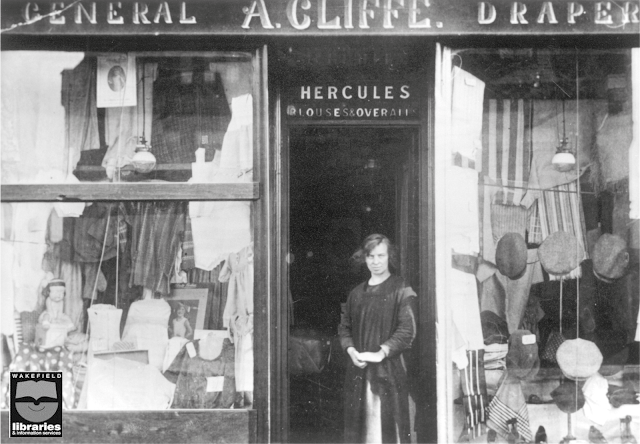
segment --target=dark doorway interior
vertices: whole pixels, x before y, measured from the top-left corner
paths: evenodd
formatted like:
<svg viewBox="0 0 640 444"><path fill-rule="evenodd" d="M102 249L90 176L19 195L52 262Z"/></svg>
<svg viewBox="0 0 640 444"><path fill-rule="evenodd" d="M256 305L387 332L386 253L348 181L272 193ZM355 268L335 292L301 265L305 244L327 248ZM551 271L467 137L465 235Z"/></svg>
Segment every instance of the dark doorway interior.
<svg viewBox="0 0 640 444"><path fill-rule="evenodd" d="M365 267L354 267L349 260L363 238L372 233L383 233L399 245L410 243L411 230L407 230L409 191L408 170L412 169L410 152L415 143L415 129L396 127L295 127L290 130L289 146L290 158L290 287L293 304L290 341L290 442L342 442L343 417L342 388L346 358L340 349L337 333L342 304L346 301L349 291L369 276ZM320 372L312 372L305 368L300 353L306 355L315 345L323 358ZM408 270L395 270L405 276L411 266L402 266ZM409 262L411 257L405 251L404 256Z"/></svg>

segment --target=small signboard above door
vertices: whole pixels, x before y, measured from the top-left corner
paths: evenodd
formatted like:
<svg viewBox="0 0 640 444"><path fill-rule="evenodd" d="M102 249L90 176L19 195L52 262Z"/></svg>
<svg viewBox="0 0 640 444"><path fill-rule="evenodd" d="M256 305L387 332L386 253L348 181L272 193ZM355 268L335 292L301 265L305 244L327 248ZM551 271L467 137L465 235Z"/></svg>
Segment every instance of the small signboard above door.
<svg viewBox="0 0 640 444"><path fill-rule="evenodd" d="M292 120L414 120L419 118L419 109L418 92L410 82L387 82L359 81L348 83L307 84L292 87L288 92L286 111L287 117Z"/></svg>

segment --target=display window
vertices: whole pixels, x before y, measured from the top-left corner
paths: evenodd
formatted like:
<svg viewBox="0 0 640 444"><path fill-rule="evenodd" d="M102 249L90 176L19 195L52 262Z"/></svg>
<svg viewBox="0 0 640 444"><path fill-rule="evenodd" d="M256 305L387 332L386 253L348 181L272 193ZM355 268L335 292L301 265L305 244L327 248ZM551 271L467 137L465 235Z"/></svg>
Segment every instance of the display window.
<svg viewBox="0 0 640 444"><path fill-rule="evenodd" d="M631 442L640 425L638 340L639 268L638 181L639 51L531 48L503 49L439 49L436 94L436 162L447 167L436 173L436 183L447 188L436 216L444 238L435 240L442 262L438 272L444 279L438 301L441 332L439 346L441 356L439 405L446 408L451 421L445 426L452 441L567 442L574 439L592 442Z"/></svg>
<svg viewBox="0 0 640 444"><path fill-rule="evenodd" d="M9 371L63 371L63 406L70 410L253 409L254 377L254 261L255 201L259 198L254 180L255 126L255 60L250 52L88 54L78 52L2 51L2 327L3 349L2 408L9 408Z"/></svg>

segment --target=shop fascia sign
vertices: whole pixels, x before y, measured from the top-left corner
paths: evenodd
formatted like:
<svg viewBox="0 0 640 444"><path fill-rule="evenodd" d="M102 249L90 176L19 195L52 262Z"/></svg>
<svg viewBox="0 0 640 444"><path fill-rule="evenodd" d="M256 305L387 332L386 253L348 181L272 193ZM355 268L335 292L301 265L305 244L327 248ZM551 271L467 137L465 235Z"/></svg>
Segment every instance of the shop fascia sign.
<svg viewBox="0 0 640 444"><path fill-rule="evenodd" d="M83 33L87 32L113 34L175 33L265 35L374 35L378 34L417 35L425 34L450 35L489 33L515 34L536 32L545 33L637 33L640 29L640 0L624 1L567 1L563 0L549 1L532 0L524 1L491 0L483 1L455 0L253 0L119 1L89 0L44 1L2 0L1 5L2 11L2 31L20 33Z"/></svg>
<svg viewBox="0 0 640 444"><path fill-rule="evenodd" d="M294 87L289 90L286 110L287 118L295 120L303 119L320 120L410 120L419 118L419 109L416 96L410 83L358 81L353 83L337 84L306 84Z"/></svg>

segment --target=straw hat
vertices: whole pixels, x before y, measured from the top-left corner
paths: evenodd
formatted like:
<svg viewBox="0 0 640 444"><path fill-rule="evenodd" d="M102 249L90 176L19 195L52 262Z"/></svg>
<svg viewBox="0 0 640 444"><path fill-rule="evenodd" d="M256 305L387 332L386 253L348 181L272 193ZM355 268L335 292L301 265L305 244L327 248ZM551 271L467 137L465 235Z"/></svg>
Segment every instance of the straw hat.
<svg viewBox="0 0 640 444"><path fill-rule="evenodd" d="M538 250L538 255L542 266L549 274L556 275L563 275L567 274L578 267L577 249L578 243L577 239L573 234L562 231L557 231L546 238L540 246Z"/></svg>

